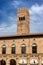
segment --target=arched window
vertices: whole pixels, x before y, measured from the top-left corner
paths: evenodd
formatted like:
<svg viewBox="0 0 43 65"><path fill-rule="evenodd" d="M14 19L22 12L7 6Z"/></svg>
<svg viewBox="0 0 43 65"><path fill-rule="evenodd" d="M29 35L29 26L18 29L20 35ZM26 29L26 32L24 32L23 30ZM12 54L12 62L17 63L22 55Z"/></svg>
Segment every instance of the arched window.
<svg viewBox="0 0 43 65"><path fill-rule="evenodd" d="M2 54L6 54L6 46L4 44L2 47Z"/></svg>
<svg viewBox="0 0 43 65"><path fill-rule="evenodd" d="M1 60L1 65L6 65L6 64L5 60Z"/></svg>
<svg viewBox="0 0 43 65"><path fill-rule="evenodd" d="M32 48L32 53L37 53L37 47L36 43L33 43Z"/></svg>
<svg viewBox="0 0 43 65"><path fill-rule="evenodd" d="M26 48L25 44L22 44L21 49L22 54L25 54L26 52Z"/></svg>
<svg viewBox="0 0 43 65"><path fill-rule="evenodd" d="M12 45L11 53L14 54L15 54L16 50L15 48L16 48L15 44Z"/></svg>
<svg viewBox="0 0 43 65"><path fill-rule="evenodd" d="M19 17L19 21L24 21L25 20L25 16L21 17Z"/></svg>
<svg viewBox="0 0 43 65"><path fill-rule="evenodd" d="M10 65L16 65L16 61L13 59L10 60Z"/></svg>

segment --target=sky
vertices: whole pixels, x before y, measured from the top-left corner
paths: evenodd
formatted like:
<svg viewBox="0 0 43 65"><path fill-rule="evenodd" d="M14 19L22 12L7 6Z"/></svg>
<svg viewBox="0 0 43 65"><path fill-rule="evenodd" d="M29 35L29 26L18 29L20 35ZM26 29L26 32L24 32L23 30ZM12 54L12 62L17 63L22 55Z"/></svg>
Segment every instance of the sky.
<svg viewBox="0 0 43 65"><path fill-rule="evenodd" d="M43 0L0 0L0 36L8 35L12 35L17 33L17 9L20 8L28 8L28 10L30 14L30 33L43 33Z"/></svg>

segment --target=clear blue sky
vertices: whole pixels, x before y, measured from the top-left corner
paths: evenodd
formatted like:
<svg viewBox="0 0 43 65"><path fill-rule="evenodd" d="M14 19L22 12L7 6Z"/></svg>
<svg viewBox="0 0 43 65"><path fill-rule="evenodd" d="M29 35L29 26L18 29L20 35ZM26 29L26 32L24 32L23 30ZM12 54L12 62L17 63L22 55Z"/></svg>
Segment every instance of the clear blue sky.
<svg viewBox="0 0 43 65"><path fill-rule="evenodd" d="M17 32L17 19L16 14L17 16L17 9L20 8L24 7L22 8L27 7L30 13L30 33L32 33L43 32L43 0L0 0L0 37L1 35L5 35L16 34Z"/></svg>

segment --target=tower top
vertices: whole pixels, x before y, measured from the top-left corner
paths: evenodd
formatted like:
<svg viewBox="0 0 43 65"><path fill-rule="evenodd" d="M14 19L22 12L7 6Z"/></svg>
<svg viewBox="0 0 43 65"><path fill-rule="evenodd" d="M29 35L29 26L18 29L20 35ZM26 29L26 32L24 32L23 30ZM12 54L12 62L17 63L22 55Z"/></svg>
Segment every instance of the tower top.
<svg viewBox="0 0 43 65"><path fill-rule="evenodd" d="M26 8L19 8L18 11L19 14L22 10L22 13L24 11L28 13L29 13L28 9Z"/></svg>
<svg viewBox="0 0 43 65"><path fill-rule="evenodd" d="M29 10L26 8L19 8L18 10L18 14L17 15L21 14L24 15L29 15Z"/></svg>

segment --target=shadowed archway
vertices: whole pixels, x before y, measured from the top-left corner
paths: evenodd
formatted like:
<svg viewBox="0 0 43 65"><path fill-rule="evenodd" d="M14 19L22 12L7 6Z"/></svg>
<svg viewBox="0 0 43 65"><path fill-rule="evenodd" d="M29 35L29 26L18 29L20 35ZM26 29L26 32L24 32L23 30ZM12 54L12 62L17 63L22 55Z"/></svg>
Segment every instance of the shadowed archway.
<svg viewBox="0 0 43 65"><path fill-rule="evenodd" d="M0 65L6 65L6 64L5 60L1 60L0 63Z"/></svg>
<svg viewBox="0 0 43 65"><path fill-rule="evenodd" d="M0 60L0 65L1 65L1 61Z"/></svg>
<svg viewBox="0 0 43 65"><path fill-rule="evenodd" d="M13 59L10 60L10 65L16 65L16 61Z"/></svg>

